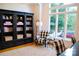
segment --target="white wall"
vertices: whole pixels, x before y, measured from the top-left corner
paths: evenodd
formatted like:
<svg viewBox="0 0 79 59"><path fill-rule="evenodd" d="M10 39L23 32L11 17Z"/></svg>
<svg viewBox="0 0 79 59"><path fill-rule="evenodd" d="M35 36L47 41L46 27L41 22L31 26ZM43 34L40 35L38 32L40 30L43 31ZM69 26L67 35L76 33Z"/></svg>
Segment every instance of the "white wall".
<svg viewBox="0 0 79 59"><path fill-rule="evenodd" d="M30 5L31 4L25 3L0 3L0 9L4 9L11 10L19 11L26 12L32 12Z"/></svg>
<svg viewBox="0 0 79 59"><path fill-rule="evenodd" d="M49 7L48 3L43 3L42 6L42 21L43 25L42 26L42 30L49 31L50 29L49 24L50 26L48 14L49 12Z"/></svg>
<svg viewBox="0 0 79 59"><path fill-rule="evenodd" d="M75 36L77 41L79 41L79 6L78 4L77 15L76 23L75 32Z"/></svg>
<svg viewBox="0 0 79 59"><path fill-rule="evenodd" d="M36 25L36 23L39 19L39 4L37 3L32 3L31 5L32 11L34 14L34 37L36 37L37 31L39 29Z"/></svg>

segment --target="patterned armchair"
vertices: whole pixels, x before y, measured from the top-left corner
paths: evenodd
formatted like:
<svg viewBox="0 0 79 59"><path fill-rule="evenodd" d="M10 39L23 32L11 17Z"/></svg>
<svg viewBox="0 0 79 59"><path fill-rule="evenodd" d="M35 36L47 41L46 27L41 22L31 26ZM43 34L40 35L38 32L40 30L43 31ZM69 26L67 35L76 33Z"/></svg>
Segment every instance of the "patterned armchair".
<svg viewBox="0 0 79 59"><path fill-rule="evenodd" d="M48 32L42 31L41 31L38 37L36 37L35 43L39 45L44 45L46 43L45 40L48 34Z"/></svg>

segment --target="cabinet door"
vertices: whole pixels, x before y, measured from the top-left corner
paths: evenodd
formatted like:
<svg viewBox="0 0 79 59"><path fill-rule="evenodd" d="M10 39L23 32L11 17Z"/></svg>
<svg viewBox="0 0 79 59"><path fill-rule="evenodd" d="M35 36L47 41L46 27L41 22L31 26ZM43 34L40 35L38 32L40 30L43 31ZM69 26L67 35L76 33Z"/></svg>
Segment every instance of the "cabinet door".
<svg viewBox="0 0 79 59"><path fill-rule="evenodd" d="M2 14L3 26L3 37L5 41L5 42L10 41L14 40L13 39L13 14Z"/></svg>
<svg viewBox="0 0 79 59"><path fill-rule="evenodd" d="M27 15L26 18L26 37L30 39L33 39L33 15Z"/></svg>
<svg viewBox="0 0 79 59"><path fill-rule="evenodd" d="M17 25L16 29L17 35L17 41L19 39L23 39L24 37L24 15L17 15Z"/></svg>

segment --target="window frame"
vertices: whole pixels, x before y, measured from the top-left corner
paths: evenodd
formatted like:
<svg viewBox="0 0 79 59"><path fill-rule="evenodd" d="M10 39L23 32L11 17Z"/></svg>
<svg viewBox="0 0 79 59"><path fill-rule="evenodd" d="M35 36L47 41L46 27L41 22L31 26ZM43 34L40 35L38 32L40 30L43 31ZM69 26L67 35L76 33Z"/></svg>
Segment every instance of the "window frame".
<svg viewBox="0 0 79 59"><path fill-rule="evenodd" d="M55 15L56 15L56 20L55 31L57 34L58 30L58 15L63 14L65 15L64 21L65 19L64 24L64 37L62 38L66 39L67 27L67 23L68 19L67 16L69 13L73 13L77 14L77 10L75 11L67 11L67 7L74 7L74 6L78 7L79 4L78 3L75 3L71 4L65 5L53 7L51 8L51 4L49 4L49 22L50 20L50 16ZM57 11L61 8L65 8L65 10L66 11L62 12ZM51 13L50 10L52 10L52 9L56 9L56 12ZM50 28L50 30L51 30L51 29ZM55 35L56 35L56 34L55 33Z"/></svg>

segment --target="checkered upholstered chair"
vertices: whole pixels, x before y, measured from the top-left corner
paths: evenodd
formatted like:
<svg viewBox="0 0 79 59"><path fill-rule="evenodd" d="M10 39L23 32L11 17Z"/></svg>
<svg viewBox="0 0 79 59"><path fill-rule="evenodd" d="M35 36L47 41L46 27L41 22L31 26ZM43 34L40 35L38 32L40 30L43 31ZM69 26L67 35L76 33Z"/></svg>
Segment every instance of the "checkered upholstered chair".
<svg viewBox="0 0 79 59"><path fill-rule="evenodd" d="M60 45L61 53L65 51L66 47L65 48L64 41L62 40L58 40Z"/></svg>
<svg viewBox="0 0 79 59"><path fill-rule="evenodd" d="M58 40L54 41L56 52L57 50L57 56L61 54L61 53L65 51L66 47L65 49L64 41L62 40Z"/></svg>
<svg viewBox="0 0 79 59"><path fill-rule="evenodd" d="M48 34L48 32L42 31L40 33L40 37L38 38L36 38L36 44L43 45L45 42L45 40Z"/></svg>

